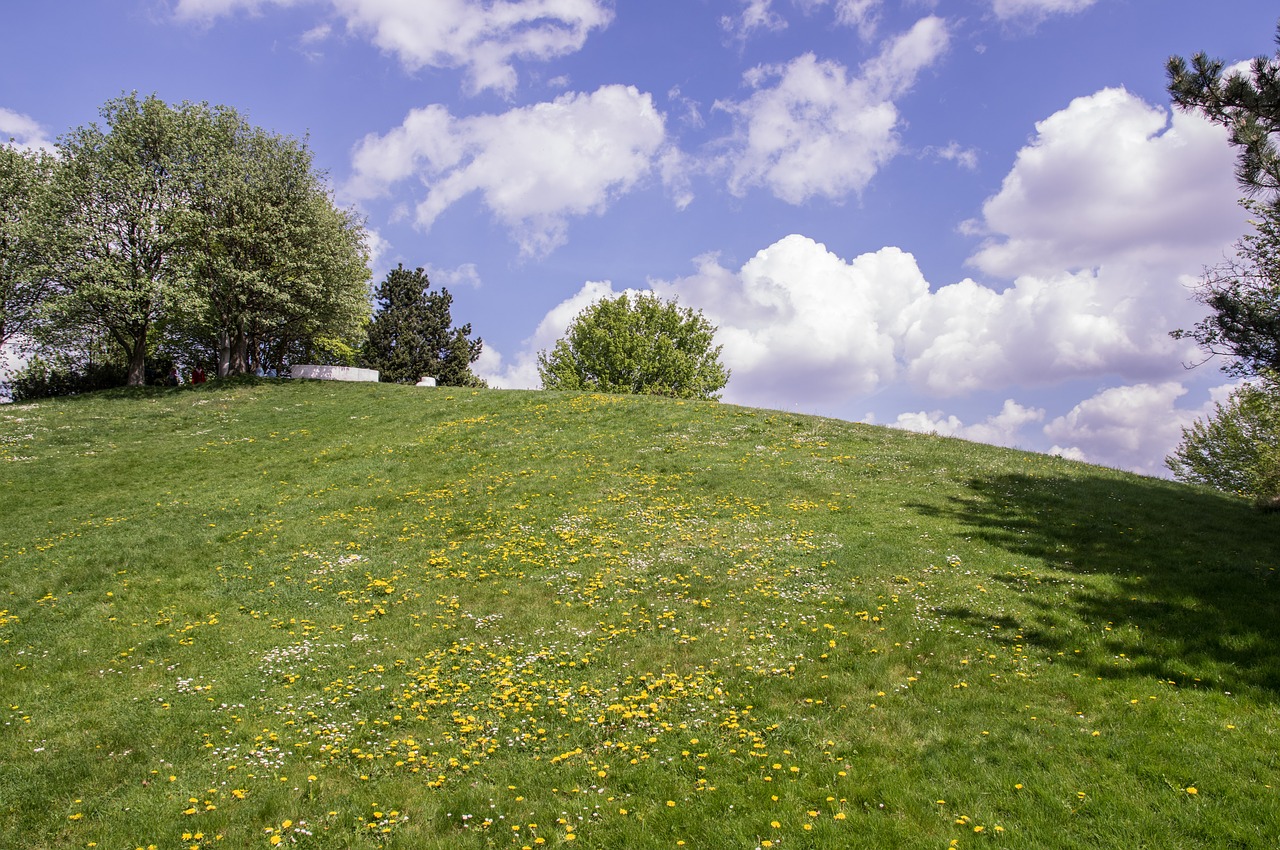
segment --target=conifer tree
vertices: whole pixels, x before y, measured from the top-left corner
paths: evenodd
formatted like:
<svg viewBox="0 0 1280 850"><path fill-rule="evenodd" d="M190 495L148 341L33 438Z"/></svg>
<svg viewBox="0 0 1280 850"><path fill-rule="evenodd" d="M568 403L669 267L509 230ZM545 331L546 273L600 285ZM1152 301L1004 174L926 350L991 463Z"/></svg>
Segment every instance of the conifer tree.
<svg viewBox="0 0 1280 850"><path fill-rule="evenodd" d="M1173 331L1174 338L1194 338L1206 351L1227 356L1223 369L1229 374L1247 376L1280 369L1280 151L1280 27L1275 38L1278 46L1275 57L1258 56L1243 70L1227 70L1223 61L1198 53L1189 61L1176 56L1167 61L1168 89L1174 103L1181 109L1197 112L1228 130L1230 143L1237 148L1237 179L1244 192L1252 197L1242 202L1255 217L1254 232L1237 243L1237 257L1207 269L1194 297L1214 312L1192 329Z"/></svg>
<svg viewBox="0 0 1280 850"><path fill-rule="evenodd" d="M422 268L410 271L399 265L378 285L375 295L379 308L369 326L364 351L364 362L368 367L378 369L383 382L415 383L424 376L434 377L441 386L477 386L483 383L470 371L470 366L480 355L483 343L480 338L470 339L472 329L470 323L451 329L452 295L443 286L438 292L432 291L428 276Z"/></svg>

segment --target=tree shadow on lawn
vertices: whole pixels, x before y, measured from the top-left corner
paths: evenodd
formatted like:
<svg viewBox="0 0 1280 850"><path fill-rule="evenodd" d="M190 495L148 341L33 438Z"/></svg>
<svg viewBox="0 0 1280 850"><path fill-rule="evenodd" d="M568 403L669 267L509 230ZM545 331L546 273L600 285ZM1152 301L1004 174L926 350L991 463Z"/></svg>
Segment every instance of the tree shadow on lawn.
<svg viewBox="0 0 1280 850"><path fill-rule="evenodd" d="M1023 558L1038 558L1058 575L1027 577L1005 570L989 578L1025 592L1028 615L994 615L969 608L942 609L939 614L988 628L999 624L1008 642L1041 647L1067 663L1083 665L1096 677L1152 677L1186 686L1241 693L1249 689L1268 702L1280 696L1280 513L1262 513L1240 500L1167 481L1110 475L1094 470L1089 476L1004 474L969 480L967 495L951 498L946 506L914 504L916 511L956 521L972 530L971 537ZM1076 654L1085 638L1096 642L1101 633L1102 650Z"/></svg>

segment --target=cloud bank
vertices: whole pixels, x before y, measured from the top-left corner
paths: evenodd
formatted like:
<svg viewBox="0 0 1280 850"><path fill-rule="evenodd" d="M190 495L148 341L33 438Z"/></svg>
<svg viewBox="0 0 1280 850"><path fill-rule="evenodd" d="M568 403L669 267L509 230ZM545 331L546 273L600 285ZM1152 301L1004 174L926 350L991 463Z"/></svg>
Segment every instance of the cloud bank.
<svg viewBox="0 0 1280 850"><path fill-rule="evenodd" d="M971 230L987 236L970 263L996 281L927 282L911 253L890 246L845 259L804 235L792 234L764 248L738 268L726 267L715 254L696 258L694 273L671 281L649 280L652 291L703 311L718 328L723 360L733 373L724 400L765 406L840 409L890 387L928 399L964 398L1088 380L1114 384L1058 416L1007 396L1002 409L971 425L939 409L901 414L895 425L1011 445L1046 439L1061 453L1105 463L1140 458L1129 466L1154 474L1198 408L1180 408L1182 363L1196 359L1194 348L1167 335L1200 317L1185 288L1229 245L1244 224L1235 202L1233 159L1220 130L1191 115L1172 116L1119 89L1107 89L1073 102L1042 122ZM590 283L545 318L536 337L547 348L580 308L613 292L609 283ZM508 386L522 377L510 369L495 382ZM778 180L804 196L806 182Z"/></svg>
<svg viewBox="0 0 1280 850"><path fill-rule="evenodd" d="M725 141L729 191L741 196L753 187L763 187L787 203L798 204L816 196L836 200L863 189L876 173L901 149L897 134L900 117L893 100L907 92L920 72L931 65L946 51L950 39L945 21L935 16L918 21L909 31L887 42L878 56L866 63L854 78L840 62L818 60L811 52L786 63L758 66L746 74L744 82L755 91L743 101L718 100L714 107L734 117L735 133Z"/></svg>
<svg viewBox="0 0 1280 850"><path fill-rule="evenodd" d="M416 209L416 224L427 230L452 204L475 192L494 216L511 230L525 255L541 257L565 242L569 218L605 211L611 200L631 190L658 165L666 142L665 119L655 108L652 97L629 86L609 85L588 94L570 93L551 101L498 114L456 118L444 106L434 105L412 110L398 127L382 135L369 134L356 147L352 155L353 174L345 190L358 199L376 197L400 181L416 176L428 189Z"/></svg>

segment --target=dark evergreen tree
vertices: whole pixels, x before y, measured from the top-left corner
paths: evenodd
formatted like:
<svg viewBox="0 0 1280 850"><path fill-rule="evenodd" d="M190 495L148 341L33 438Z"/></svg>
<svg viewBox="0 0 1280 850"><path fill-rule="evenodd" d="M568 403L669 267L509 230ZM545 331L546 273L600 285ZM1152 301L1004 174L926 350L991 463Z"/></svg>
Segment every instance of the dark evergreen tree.
<svg viewBox="0 0 1280 850"><path fill-rule="evenodd" d="M1171 57L1167 62L1168 88L1174 103L1182 109L1199 111L1208 119L1229 129L1231 143L1239 149L1237 175L1239 181L1251 194L1280 191L1280 156L1277 152L1276 137L1280 132L1280 49L1274 58L1256 57L1245 74L1238 71L1224 77L1224 62L1201 53L1196 54L1189 63L1181 57ZM1280 27L1277 27L1276 44L1280 48Z"/></svg>
<svg viewBox="0 0 1280 850"><path fill-rule="evenodd" d="M1237 180L1249 198L1242 203L1256 218L1251 222L1255 231L1237 242L1235 257L1206 270L1194 297L1213 312L1190 330L1173 331L1173 336L1194 338L1206 351L1227 356L1224 372L1256 379L1240 388L1207 419L1183 430L1182 445L1165 461L1177 478L1251 496L1265 507L1280 508L1280 334L1280 151L1280 48L1273 58L1257 57L1246 70L1224 75L1224 62L1197 53L1189 64L1178 56L1168 60L1169 93L1180 108L1197 111L1228 130L1231 144L1238 149Z"/></svg>
<svg viewBox="0 0 1280 850"><path fill-rule="evenodd" d="M1211 309L1213 313L1190 330L1173 331L1174 338L1192 337L1207 351L1228 356L1223 369L1233 375L1258 375L1261 371L1280 369L1280 154L1276 151L1280 132L1280 48L1274 58L1258 57L1245 70L1224 75L1225 64L1200 52L1189 61L1176 56L1167 61L1168 89L1175 104L1184 110L1195 111L1228 129L1231 144L1238 149L1237 178L1244 192L1256 198L1243 202L1254 216L1254 232L1237 243L1237 257L1207 269L1194 298ZM1280 47L1280 27L1275 40Z"/></svg>
<svg viewBox="0 0 1280 850"><path fill-rule="evenodd" d="M478 386L483 384L471 371L470 366L481 354L482 339L469 340L472 330L470 323L451 329L452 295L443 287L437 292L432 291L428 277L422 268L410 271L399 265L378 285L375 295L379 309L369 326L363 360L368 367L378 369L384 382L415 383L424 376L434 377L441 386Z"/></svg>

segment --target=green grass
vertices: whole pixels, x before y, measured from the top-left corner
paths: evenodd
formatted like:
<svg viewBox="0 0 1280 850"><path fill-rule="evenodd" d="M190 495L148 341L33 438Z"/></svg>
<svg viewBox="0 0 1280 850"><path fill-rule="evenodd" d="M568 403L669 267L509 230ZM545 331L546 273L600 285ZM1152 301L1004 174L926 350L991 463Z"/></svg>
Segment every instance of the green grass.
<svg viewBox="0 0 1280 850"><path fill-rule="evenodd" d="M0 848L382 847L821 848L1259 848L1280 836L1280 518L1216 493L1038 455L843 422L721 405L634 397L254 381L112 393L0 409Z"/></svg>

